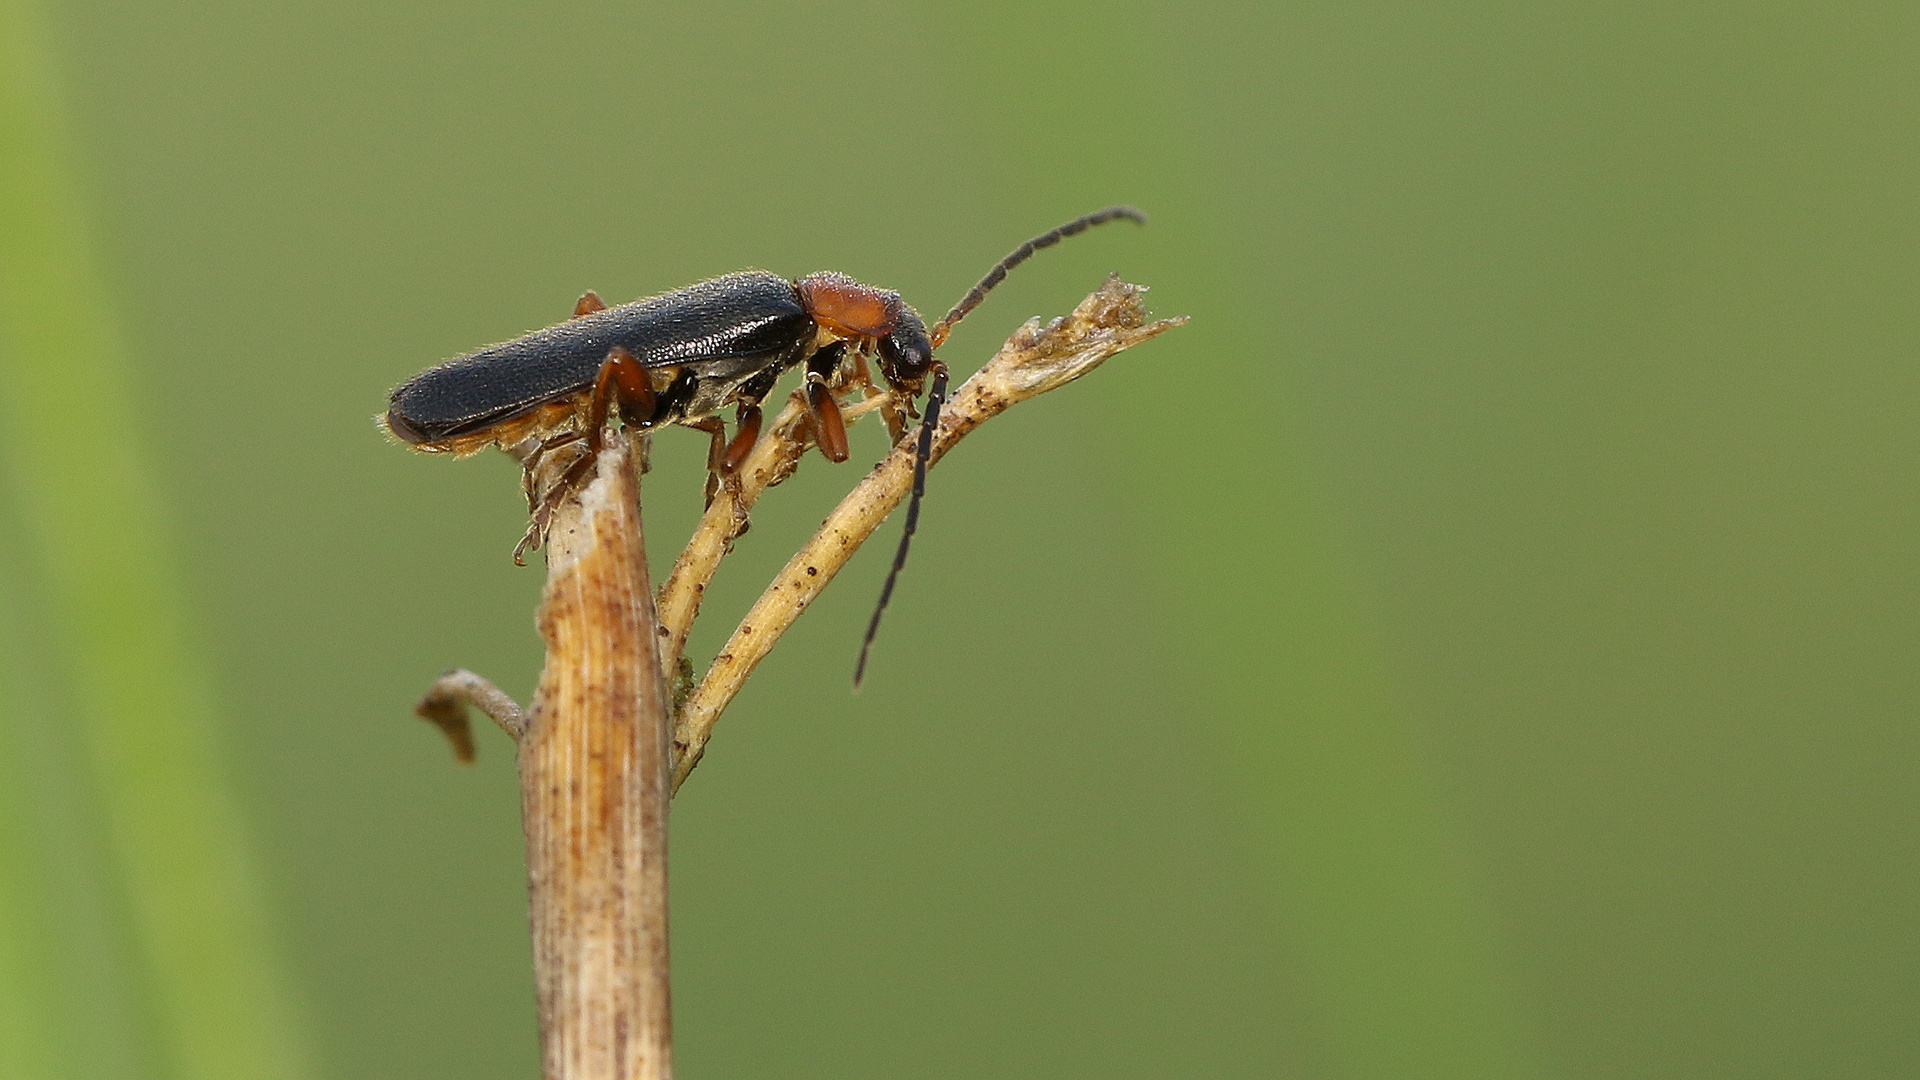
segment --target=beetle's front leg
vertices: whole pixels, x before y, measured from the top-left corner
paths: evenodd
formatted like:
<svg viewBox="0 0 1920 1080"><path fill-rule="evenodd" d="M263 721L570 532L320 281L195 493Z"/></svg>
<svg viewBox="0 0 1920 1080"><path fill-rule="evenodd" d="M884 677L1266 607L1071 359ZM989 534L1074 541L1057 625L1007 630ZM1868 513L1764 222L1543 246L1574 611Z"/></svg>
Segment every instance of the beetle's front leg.
<svg viewBox="0 0 1920 1080"><path fill-rule="evenodd" d="M846 461L850 455L844 418L832 390L832 383L847 346L846 341L837 341L818 350L807 364L805 400L817 444L824 456L837 464Z"/></svg>
<svg viewBox="0 0 1920 1080"><path fill-rule="evenodd" d="M738 408L735 436L725 449L722 462L723 470L728 474L737 477L739 471L758 439L763 423L762 411L757 403L743 403Z"/></svg>
<svg viewBox="0 0 1920 1080"><path fill-rule="evenodd" d="M852 385L861 389L864 399L869 400L878 397L885 397L879 408L884 423L889 432L889 445L897 445L904 436L907 428L906 418L900 407L897 395L876 385L873 379L864 355L856 354L852 374Z"/></svg>

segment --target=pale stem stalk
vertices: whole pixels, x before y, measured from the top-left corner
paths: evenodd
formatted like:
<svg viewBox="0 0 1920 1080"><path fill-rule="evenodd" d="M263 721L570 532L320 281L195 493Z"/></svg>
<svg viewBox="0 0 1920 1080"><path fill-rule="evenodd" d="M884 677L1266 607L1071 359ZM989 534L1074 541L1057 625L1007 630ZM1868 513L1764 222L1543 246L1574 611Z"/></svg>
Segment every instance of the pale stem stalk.
<svg viewBox="0 0 1920 1080"><path fill-rule="evenodd" d="M546 1080L669 1080L672 1072L667 920L667 843L671 699L657 652L658 628L642 539L637 480L626 436L614 434L597 461L595 478L556 512L547 540L548 580L536 623L547 645L547 658L518 752L527 850L533 954L544 1072Z"/></svg>

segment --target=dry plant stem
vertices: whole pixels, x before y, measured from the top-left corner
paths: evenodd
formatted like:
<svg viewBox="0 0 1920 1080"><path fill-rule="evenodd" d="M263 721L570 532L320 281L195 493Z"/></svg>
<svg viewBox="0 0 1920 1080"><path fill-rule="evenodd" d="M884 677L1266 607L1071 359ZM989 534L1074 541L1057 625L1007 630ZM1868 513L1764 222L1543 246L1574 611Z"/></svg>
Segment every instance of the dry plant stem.
<svg viewBox="0 0 1920 1080"><path fill-rule="evenodd" d="M674 730L674 787L676 791L699 761L714 724L761 659L910 490L912 482L913 437L910 433L836 508L812 538L784 567L746 616L679 713ZM1121 282L1116 275L1081 303L1071 315L1044 326L1036 319L1021 327L990 362L962 385L941 415L931 451L935 462L978 425L1014 404L1072 381L1121 351L1185 322L1185 317L1148 322L1140 299L1146 288ZM781 450L769 448L769 460L780 460Z"/></svg>
<svg viewBox="0 0 1920 1080"><path fill-rule="evenodd" d="M519 746L534 961L544 1072L546 1080L663 1080L671 1076L667 919L667 846L670 699L657 650L657 622L642 541L637 481L626 435L610 434L591 481L556 511L547 540L548 580L536 623L547 646L546 662Z"/></svg>

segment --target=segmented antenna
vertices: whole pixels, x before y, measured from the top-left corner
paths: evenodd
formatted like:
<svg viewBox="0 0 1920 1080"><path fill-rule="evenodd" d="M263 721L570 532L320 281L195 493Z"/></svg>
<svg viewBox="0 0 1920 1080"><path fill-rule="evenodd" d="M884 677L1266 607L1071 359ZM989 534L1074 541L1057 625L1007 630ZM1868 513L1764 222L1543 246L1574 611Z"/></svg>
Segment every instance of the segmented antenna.
<svg viewBox="0 0 1920 1080"><path fill-rule="evenodd" d="M942 344L953 326L980 304L988 292L1003 280L1009 271L1028 259L1039 250L1049 247L1064 239L1106 222L1124 218L1145 225L1146 219L1142 212L1132 206L1116 206L1104 209L1071 221L1023 243L992 268L930 331L930 340L936 348Z"/></svg>
<svg viewBox="0 0 1920 1080"><path fill-rule="evenodd" d="M935 361L932 366L933 378L923 419L919 429L915 455L913 487L903 533L877 605L863 639L854 676L854 688L858 688L862 681L870 649L895 586L897 578L905 563L912 538L915 532L923 496L933 437L941 408L947 398L948 370L944 364Z"/></svg>
<svg viewBox="0 0 1920 1080"><path fill-rule="evenodd" d="M932 361L933 380L918 433L915 455L913 486L901 540L861 646L853 682L855 689L861 685L870 649L906 559L917 524L923 498L934 433L948 389L948 371L943 363ZM936 348L943 343L952 327L982 302L987 293L1004 279L1009 271L1039 251L1097 225L1122 218L1145 224L1144 213L1130 206L1115 206L1076 219L1025 242L995 265L929 332L930 343Z"/></svg>

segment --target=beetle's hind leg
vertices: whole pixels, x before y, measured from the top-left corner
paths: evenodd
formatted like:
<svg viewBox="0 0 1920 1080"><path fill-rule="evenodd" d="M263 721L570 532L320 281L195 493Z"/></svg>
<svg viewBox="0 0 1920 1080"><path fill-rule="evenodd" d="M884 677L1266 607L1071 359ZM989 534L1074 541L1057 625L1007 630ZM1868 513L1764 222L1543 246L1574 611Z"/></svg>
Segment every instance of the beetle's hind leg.
<svg viewBox="0 0 1920 1080"><path fill-rule="evenodd" d="M547 453L559 447L574 444L586 438L585 433L577 431L565 431L538 444L523 460L522 487L528 502L528 511L531 516L538 508L538 500L536 496L536 479L537 471Z"/></svg>
<svg viewBox="0 0 1920 1080"><path fill-rule="evenodd" d="M591 453L598 454L605 427L617 404L619 416L631 426L640 427L650 426L657 421L660 403L654 391L650 374L634 355L624 347L616 345L610 349L597 377L589 402L586 435Z"/></svg>
<svg viewBox="0 0 1920 1080"><path fill-rule="evenodd" d="M588 474L603 445L605 427L615 411L630 427L643 428L655 423L661 403L654 391L650 374L632 353L621 345L610 348L588 397L584 430L565 431L542 442L526 459L523 469L523 488L529 500L530 525L513 553L516 565L524 565L523 554L544 544L554 511ZM544 491L539 491L537 468L549 450L584 440L585 448ZM599 298L589 292L576 308L576 317L598 309L591 307Z"/></svg>
<svg viewBox="0 0 1920 1080"><path fill-rule="evenodd" d="M575 456L542 491L539 487L535 460L550 448L589 441L584 433L568 432L542 444L528 460L528 464L523 470L523 484L529 499L530 522L527 530L514 549L513 558L516 565L524 565L523 554L544 544L554 514L562 503L586 477L598 456L597 448L582 448Z"/></svg>

